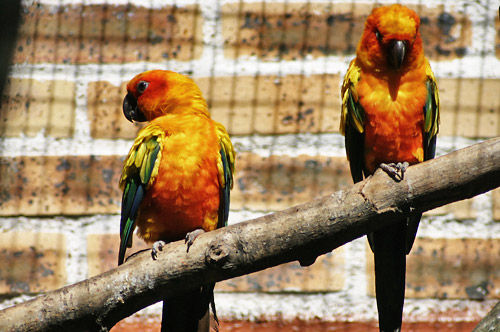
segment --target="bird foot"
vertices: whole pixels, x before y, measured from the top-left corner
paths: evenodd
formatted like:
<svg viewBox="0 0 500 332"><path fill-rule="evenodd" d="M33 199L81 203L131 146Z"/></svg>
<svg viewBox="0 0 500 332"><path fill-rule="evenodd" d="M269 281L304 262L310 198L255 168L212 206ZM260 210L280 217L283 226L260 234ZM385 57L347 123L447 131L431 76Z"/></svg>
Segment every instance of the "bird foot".
<svg viewBox="0 0 500 332"><path fill-rule="evenodd" d="M163 248L166 244L166 242L165 242L161 240L154 242L154 243L151 250L152 259L155 260L157 259L157 255L160 250L161 252Z"/></svg>
<svg viewBox="0 0 500 332"><path fill-rule="evenodd" d="M192 245L197 237L206 232L202 229L197 229L193 231L186 234L185 241L185 242L187 245L187 252L189 252L189 250Z"/></svg>
<svg viewBox="0 0 500 332"><path fill-rule="evenodd" d="M384 163L380 164L380 168L396 181L399 182L403 180L404 178L404 174L409 166L409 162L398 162L397 164L393 163L386 164Z"/></svg>

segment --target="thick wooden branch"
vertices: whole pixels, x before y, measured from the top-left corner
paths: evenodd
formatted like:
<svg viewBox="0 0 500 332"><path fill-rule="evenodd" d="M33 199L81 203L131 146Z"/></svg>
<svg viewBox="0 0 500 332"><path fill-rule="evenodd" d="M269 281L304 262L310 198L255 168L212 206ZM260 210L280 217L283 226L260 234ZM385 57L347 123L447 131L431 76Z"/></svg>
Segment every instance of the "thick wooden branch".
<svg viewBox="0 0 500 332"><path fill-rule="evenodd" d="M166 297L178 295L206 283L215 282L246 274L294 260L306 259L326 253L344 244L402 218L413 210L426 211L456 201L472 197L500 186L500 138L496 138L409 168L403 181L397 182L388 177L384 172L377 171L374 176L347 189L283 211L214 231L199 236L187 254L184 242L170 243L159 255L157 261L153 261L149 251L138 254L121 266L98 276L46 294L0 312L0 331L106 331L117 322L133 313Z"/></svg>
<svg viewBox="0 0 500 332"><path fill-rule="evenodd" d="M494 306L491 310L481 321L475 328L472 332L491 332L500 331L500 302Z"/></svg>

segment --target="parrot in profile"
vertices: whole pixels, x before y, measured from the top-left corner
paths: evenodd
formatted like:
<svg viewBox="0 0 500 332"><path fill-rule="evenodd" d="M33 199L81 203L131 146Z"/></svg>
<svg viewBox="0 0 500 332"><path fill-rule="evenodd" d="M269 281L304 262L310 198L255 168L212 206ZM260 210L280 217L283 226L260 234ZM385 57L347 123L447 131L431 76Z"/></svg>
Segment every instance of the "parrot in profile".
<svg viewBox="0 0 500 332"><path fill-rule="evenodd" d="M126 248L131 247L133 230L137 227L139 236L148 243L153 243L152 254L154 259L165 243L185 239L188 252L197 235L226 225L229 213L230 193L233 183L235 152L227 132L223 125L211 119L206 103L199 88L190 78L172 71L152 70L137 75L127 85L127 93L123 103L124 116L130 121L149 122L138 134L125 160L119 185L123 192L120 231L119 265L124 262ZM162 332L182 332L209 331L211 325L217 332L218 324L214 302L213 291L215 284L208 284L194 292L163 301ZM214 314L212 324L210 317L210 306Z"/></svg>
<svg viewBox="0 0 500 332"><path fill-rule="evenodd" d="M343 82L341 93L342 98L340 131L345 137L345 146L352 177L355 183L372 174L380 167L397 181L402 180L407 166L434 158L439 122L439 99L436 81L428 61L424 56L421 36L419 30L420 20L416 12L397 4L375 8L367 19L364 30L356 51L356 57L351 61ZM410 251L414 241L421 215L418 209L411 213L407 220L395 223L368 235L369 244L374 254L375 266L375 282L380 331L389 332L401 330L405 288L406 256Z"/></svg>

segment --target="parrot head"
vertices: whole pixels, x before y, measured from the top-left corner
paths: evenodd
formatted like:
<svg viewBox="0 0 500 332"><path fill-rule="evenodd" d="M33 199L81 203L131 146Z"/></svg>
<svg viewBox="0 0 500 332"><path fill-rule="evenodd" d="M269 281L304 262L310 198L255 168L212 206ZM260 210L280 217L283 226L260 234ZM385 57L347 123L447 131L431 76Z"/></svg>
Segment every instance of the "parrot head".
<svg viewBox="0 0 500 332"><path fill-rule="evenodd" d="M192 112L196 112L208 115L206 108L206 103L203 98L200 90L193 80L186 76L175 72L162 70L151 70L136 75L127 85L127 94L124 99L123 104L123 112L127 120L139 122L150 121L160 116L168 114Z"/></svg>
<svg viewBox="0 0 500 332"><path fill-rule="evenodd" d="M418 65L418 62L423 60L422 42L419 31L420 20L417 14L412 10L398 4L375 8L367 19L364 31L357 49L357 56L360 61L364 65L383 72L390 71L399 71L405 68L410 68L413 64Z"/></svg>

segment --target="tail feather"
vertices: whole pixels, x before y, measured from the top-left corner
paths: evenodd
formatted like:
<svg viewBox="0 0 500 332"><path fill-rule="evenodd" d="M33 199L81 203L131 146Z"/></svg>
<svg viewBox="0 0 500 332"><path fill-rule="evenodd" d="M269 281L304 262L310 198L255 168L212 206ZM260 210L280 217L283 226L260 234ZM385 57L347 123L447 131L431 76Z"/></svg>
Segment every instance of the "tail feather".
<svg viewBox="0 0 500 332"><path fill-rule="evenodd" d="M210 303L214 308L213 299L213 291L214 285L211 285L203 287L196 291L163 301L162 321L161 332L210 332L211 324L215 331L218 331L218 322L217 318L212 322L210 314Z"/></svg>
<svg viewBox="0 0 500 332"><path fill-rule="evenodd" d="M391 225L379 231L373 233L372 237L375 260L375 278L377 303L379 318L379 330L385 332L391 332L400 331L402 322L402 318L405 290L406 254L406 225L402 221Z"/></svg>
<svg viewBox="0 0 500 332"><path fill-rule="evenodd" d="M217 316L214 298L213 293L213 286L212 289L212 299L210 305L213 314L211 315L210 320L210 324L213 329L215 332L219 332L219 321Z"/></svg>
<svg viewBox="0 0 500 332"><path fill-rule="evenodd" d="M419 224L422 214L423 213L416 212L418 213L413 213L408 219L407 225L406 240L406 254L409 254L411 250L415 240L418 229Z"/></svg>

